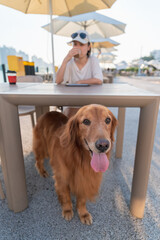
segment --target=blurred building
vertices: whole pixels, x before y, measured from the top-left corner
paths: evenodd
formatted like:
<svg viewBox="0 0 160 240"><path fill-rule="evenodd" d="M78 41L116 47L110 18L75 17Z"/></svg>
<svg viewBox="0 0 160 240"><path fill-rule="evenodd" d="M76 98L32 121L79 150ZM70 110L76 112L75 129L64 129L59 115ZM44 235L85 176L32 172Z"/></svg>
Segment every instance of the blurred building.
<svg viewBox="0 0 160 240"><path fill-rule="evenodd" d="M151 56L153 56L155 60L156 60L160 61L160 50L155 50L151 52Z"/></svg>
<svg viewBox="0 0 160 240"><path fill-rule="evenodd" d="M16 50L13 48L9 48L5 46L1 47L0 48L0 64L5 64L6 68L8 68L7 56L10 55L16 55Z"/></svg>
<svg viewBox="0 0 160 240"><path fill-rule="evenodd" d="M24 58L23 59L23 61L29 61L29 55L22 51L15 51L17 50L11 47L3 46L1 47L0 48L0 67L1 65L1 64L5 64L6 70L8 70L8 64L7 57L8 55L12 55L20 57ZM44 61L42 61L44 60L35 56L33 56L31 62L32 60L35 64L35 68L36 66L38 70L42 73L53 72L52 68L52 64L49 64Z"/></svg>
<svg viewBox="0 0 160 240"><path fill-rule="evenodd" d="M52 64L47 63L43 61L44 60L35 56L32 57L32 62L36 63L35 64L35 66L36 70L38 66L38 71L41 73L52 73L53 72L52 68Z"/></svg>
<svg viewBox="0 0 160 240"><path fill-rule="evenodd" d="M3 64L5 64L6 70L8 69L8 64L7 57L8 55L12 55L16 56L23 57L24 62L25 61L28 61L29 60L29 56L25 53L21 51L19 51L19 52L14 49L15 48L3 46L1 47L0 48L0 65Z"/></svg>

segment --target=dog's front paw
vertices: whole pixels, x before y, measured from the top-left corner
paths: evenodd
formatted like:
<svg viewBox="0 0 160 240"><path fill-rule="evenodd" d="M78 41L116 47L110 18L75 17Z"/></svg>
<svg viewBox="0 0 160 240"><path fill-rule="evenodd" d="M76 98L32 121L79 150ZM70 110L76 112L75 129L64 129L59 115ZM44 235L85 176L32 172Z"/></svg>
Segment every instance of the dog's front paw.
<svg viewBox="0 0 160 240"><path fill-rule="evenodd" d="M62 211L62 215L65 220L70 221L73 217L74 213L73 215L73 210L72 209L70 210L64 210Z"/></svg>
<svg viewBox="0 0 160 240"><path fill-rule="evenodd" d="M88 212L84 213L86 214L80 215L79 216L82 223L87 225L91 225L93 221L92 222L92 217L90 213Z"/></svg>

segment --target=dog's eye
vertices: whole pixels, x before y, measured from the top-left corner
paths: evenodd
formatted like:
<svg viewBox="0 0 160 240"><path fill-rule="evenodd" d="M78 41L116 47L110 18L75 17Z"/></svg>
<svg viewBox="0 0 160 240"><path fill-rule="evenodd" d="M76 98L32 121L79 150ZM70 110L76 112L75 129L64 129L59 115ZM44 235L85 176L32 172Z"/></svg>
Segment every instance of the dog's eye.
<svg viewBox="0 0 160 240"><path fill-rule="evenodd" d="M105 121L107 125L108 124L112 121L111 120L108 116Z"/></svg>
<svg viewBox="0 0 160 240"><path fill-rule="evenodd" d="M92 124L91 123L91 121L87 119L84 119L83 122L83 124L88 125Z"/></svg>

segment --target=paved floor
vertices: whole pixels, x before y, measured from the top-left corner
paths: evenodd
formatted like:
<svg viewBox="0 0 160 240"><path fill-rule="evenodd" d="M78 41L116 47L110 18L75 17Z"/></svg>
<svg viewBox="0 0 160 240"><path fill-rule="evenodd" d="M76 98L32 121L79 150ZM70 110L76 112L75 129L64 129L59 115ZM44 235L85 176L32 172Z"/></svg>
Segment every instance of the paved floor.
<svg viewBox="0 0 160 240"><path fill-rule="evenodd" d="M156 92L154 93L160 94L160 77L138 77L134 76L132 77L118 77L114 79L114 83L118 82L127 83L131 84L137 87L145 89L149 91Z"/></svg>
<svg viewBox="0 0 160 240"><path fill-rule="evenodd" d="M139 113L139 109L135 108L130 109L128 108L126 112L126 117L124 141L123 159L115 159L115 146L113 150L110 167L104 175L103 182L96 203L88 203L87 207L93 217L93 226L83 226L79 220L75 207L76 203L73 196L74 217L70 222L66 222L61 216L61 209L54 189L51 170L46 160L46 166L50 173L50 177L46 179L41 178L36 171L34 164L34 157L32 152L32 131L31 122L29 116L21 117L20 119L24 154L29 206L25 211L15 214L8 209L6 200L0 200L0 240L89 240L160 240L160 190L159 186L160 180L160 163L159 159L160 153L160 111L159 114L153 153L147 197L144 217L142 220L132 217L129 211L129 205L134 159ZM130 81L123 78L114 80L123 82ZM0 178L4 187L2 172L0 170ZM113 113L117 116L117 108L112 108Z"/></svg>

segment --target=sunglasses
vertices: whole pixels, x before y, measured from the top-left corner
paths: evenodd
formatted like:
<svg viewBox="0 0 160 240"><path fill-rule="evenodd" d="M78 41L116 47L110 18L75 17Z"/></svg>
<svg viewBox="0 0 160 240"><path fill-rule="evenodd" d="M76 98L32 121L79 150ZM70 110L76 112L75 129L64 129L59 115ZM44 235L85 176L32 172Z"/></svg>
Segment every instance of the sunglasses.
<svg viewBox="0 0 160 240"><path fill-rule="evenodd" d="M85 39L87 37L86 33L78 33L76 32L72 34L71 37L73 39L74 39L79 35L81 39Z"/></svg>

